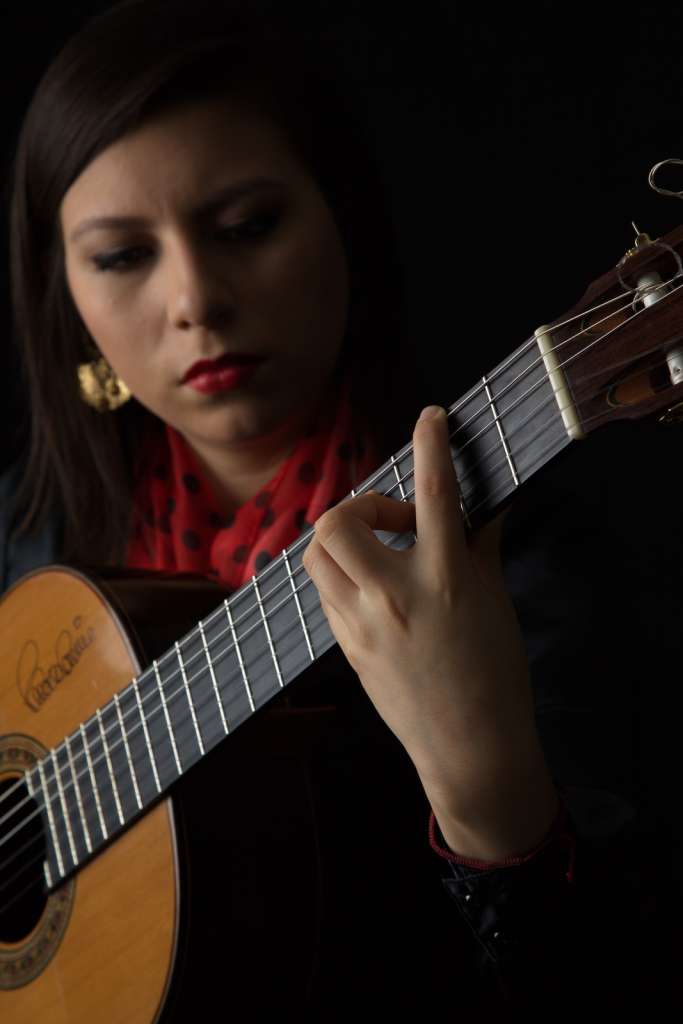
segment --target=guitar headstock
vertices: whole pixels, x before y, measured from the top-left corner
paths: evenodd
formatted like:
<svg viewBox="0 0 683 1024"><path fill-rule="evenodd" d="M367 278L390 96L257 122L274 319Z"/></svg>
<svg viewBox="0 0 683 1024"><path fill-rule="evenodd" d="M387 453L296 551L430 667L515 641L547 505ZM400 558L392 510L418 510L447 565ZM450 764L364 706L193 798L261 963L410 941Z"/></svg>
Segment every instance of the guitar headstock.
<svg viewBox="0 0 683 1024"><path fill-rule="evenodd" d="M683 230L683 226L652 242L645 236L639 236L639 243L614 268L591 284L577 305L565 315L542 329L544 347L553 349L553 359L563 375L576 415L578 436L614 420L655 416L666 422L683 421Z"/></svg>

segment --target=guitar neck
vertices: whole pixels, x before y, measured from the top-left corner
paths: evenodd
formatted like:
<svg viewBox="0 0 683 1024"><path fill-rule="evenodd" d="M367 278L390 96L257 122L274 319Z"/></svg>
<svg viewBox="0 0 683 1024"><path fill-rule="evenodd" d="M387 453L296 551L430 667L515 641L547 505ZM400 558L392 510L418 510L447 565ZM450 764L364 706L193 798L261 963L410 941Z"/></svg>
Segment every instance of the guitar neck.
<svg viewBox="0 0 683 1024"><path fill-rule="evenodd" d="M48 890L57 885L148 809L183 774L336 643L314 587L301 562L313 530L309 530L179 640L106 705L55 748L26 777L28 789L42 804L48 850L44 867ZM467 529L474 530L489 520L517 489L579 434L568 425L569 393L557 367L544 352L543 338L533 337L489 373L448 410L452 456L460 486L462 510ZM409 443L383 464L353 494L373 489L405 502L413 498L413 447ZM379 534L381 540L395 548L406 548L414 542L414 535Z"/></svg>

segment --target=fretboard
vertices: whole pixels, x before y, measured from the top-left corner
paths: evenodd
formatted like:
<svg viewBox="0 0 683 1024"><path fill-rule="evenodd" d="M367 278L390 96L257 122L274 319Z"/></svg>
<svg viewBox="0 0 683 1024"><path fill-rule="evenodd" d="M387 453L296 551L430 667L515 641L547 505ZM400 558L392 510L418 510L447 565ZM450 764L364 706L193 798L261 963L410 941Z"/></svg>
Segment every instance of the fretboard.
<svg viewBox="0 0 683 1024"><path fill-rule="evenodd" d="M309 530L184 636L36 766L25 780L42 809L47 841L47 857L44 865L47 888L53 888L141 815L191 767L270 700L335 643L315 589L301 562L313 530ZM473 387L448 410L453 460L461 491L463 516L468 529L475 529L490 519L519 487L571 442L546 367L532 338ZM402 501L413 500L413 446L407 443L352 493L373 489ZM378 533L380 540L397 549L413 545L415 536Z"/></svg>

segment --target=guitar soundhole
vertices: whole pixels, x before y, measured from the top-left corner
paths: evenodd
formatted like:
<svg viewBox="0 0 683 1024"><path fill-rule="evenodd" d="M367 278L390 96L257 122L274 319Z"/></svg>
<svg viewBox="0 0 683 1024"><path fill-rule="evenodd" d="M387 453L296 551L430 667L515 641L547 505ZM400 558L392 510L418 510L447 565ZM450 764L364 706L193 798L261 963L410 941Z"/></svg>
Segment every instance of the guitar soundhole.
<svg viewBox="0 0 683 1024"><path fill-rule="evenodd" d="M46 907L47 897L44 890L43 862L47 854L41 816L24 783L12 776L0 780L0 943L17 943L26 937L37 925Z"/></svg>

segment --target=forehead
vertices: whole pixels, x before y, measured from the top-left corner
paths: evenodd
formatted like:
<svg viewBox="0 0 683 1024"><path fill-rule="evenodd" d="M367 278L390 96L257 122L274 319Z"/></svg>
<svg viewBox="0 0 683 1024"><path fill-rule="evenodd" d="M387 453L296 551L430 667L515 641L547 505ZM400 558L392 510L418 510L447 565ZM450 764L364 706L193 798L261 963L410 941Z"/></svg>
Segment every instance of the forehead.
<svg viewBox="0 0 683 1024"><path fill-rule="evenodd" d="M60 207L60 219L65 228L82 216L142 212L149 216L160 215L164 208L179 207L240 179L268 175L292 184L305 182L308 174L287 138L285 129L254 104L242 98L222 97L175 107L151 118L104 150L84 169L65 194Z"/></svg>

